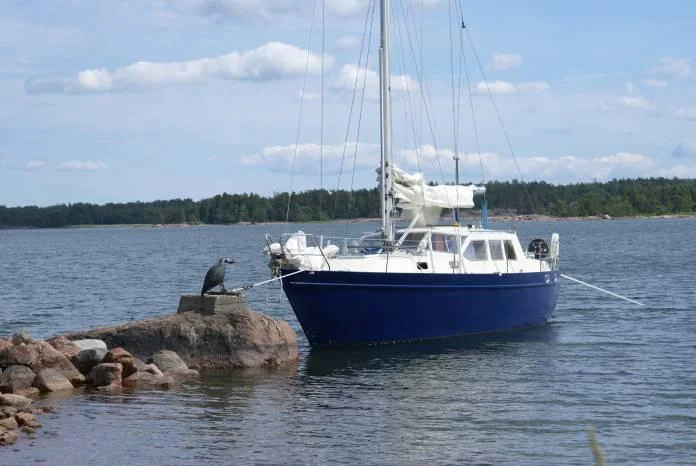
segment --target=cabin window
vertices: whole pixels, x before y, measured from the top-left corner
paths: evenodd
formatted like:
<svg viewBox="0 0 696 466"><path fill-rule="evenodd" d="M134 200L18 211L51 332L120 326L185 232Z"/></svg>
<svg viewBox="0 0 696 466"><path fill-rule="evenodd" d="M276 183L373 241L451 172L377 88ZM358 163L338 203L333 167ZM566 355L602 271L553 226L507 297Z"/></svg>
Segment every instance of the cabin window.
<svg viewBox="0 0 696 466"><path fill-rule="evenodd" d="M455 253L457 252L456 241L456 237L451 235L447 235L436 233L431 235L432 250L439 252L450 252Z"/></svg>
<svg viewBox="0 0 696 466"><path fill-rule="evenodd" d="M499 240L489 240L489 244L490 256L492 260L504 260L502 242Z"/></svg>
<svg viewBox="0 0 696 466"><path fill-rule="evenodd" d="M486 260L486 248L485 241L479 240L481 241L471 241L467 247L464 254L465 259L472 261L481 261Z"/></svg>
<svg viewBox="0 0 696 466"><path fill-rule="evenodd" d="M412 232L407 235L402 244L400 248L407 249L416 249L423 238L425 234L424 232Z"/></svg>
<svg viewBox="0 0 696 466"><path fill-rule="evenodd" d="M511 240L505 240L504 243L505 254L508 260L515 260L517 259L515 251L513 244Z"/></svg>

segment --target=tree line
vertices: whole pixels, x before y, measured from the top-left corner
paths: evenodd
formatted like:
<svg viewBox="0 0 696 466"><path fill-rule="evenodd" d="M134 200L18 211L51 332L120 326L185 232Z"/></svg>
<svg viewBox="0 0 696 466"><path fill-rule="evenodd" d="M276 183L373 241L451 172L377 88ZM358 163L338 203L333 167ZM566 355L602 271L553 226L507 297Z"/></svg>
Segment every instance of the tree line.
<svg viewBox="0 0 696 466"><path fill-rule="evenodd" d="M290 201L290 209L288 214L288 193L284 192L265 197L254 194L223 194L198 201L190 199L178 199L162 201L96 204L84 203L63 204L44 207L33 206L15 207L0 206L0 228L45 227L62 227L76 225L151 224L230 224L245 222L286 221L297 222L324 221L338 219L379 217L380 202L377 188L346 191L311 190L292 194ZM696 212L696 180L682 179L650 178L646 179L626 179L603 182L556 185L543 182L493 181L486 184L489 211L519 214L540 214L564 217L607 215L612 217L688 213ZM480 208L482 199L476 198L476 207Z"/></svg>

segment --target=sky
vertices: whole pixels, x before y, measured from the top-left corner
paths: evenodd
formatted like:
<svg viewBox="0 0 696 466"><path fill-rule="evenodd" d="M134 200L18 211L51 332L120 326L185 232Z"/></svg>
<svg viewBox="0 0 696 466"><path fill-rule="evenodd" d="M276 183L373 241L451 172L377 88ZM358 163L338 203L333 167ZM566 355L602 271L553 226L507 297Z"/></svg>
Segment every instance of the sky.
<svg viewBox="0 0 696 466"><path fill-rule="evenodd" d="M379 160L379 95L378 60L379 14L368 15L368 0L56 0L48 1L0 0L0 206L41 205L80 202L98 203L181 198L200 199L222 193L254 192L265 195L292 190L374 188ZM391 85L393 100L393 156L396 164L409 171L423 171L429 180L454 181L454 154L459 154L461 181L524 179L563 183L655 176L696 178L696 3L681 0L583 1L578 2L495 0L392 0ZM467 30L461 30L460 6Z"/></svg>

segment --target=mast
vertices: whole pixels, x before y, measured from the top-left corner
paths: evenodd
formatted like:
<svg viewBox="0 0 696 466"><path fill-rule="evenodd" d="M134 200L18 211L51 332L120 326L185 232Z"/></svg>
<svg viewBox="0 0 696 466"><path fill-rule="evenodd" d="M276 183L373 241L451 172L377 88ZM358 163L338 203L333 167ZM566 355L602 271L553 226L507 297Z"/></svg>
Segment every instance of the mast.
<svg viewBox="0 0 696 466"><path fill-rule="evenodd" d="M386 244L392 245L394 239L393 223L391 215L393 208L392 181L391 114L390 76L389 43L389 0L381 0L380 5L381 28L380 55L380 108L381 158L380 191L380 200L383 238Z"/></svg>

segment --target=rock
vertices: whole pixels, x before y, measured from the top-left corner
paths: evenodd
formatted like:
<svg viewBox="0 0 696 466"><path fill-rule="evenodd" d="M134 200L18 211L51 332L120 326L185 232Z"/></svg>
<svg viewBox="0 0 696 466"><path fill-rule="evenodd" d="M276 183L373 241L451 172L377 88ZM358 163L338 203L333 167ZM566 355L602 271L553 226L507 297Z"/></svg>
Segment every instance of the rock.
<svg viewBox="0 0 696 466"><path fill-rule="evenodd" d="M195 312L206 315L230 313L246 310L247 305L245 295L221 294L206 294L203 298L198 294L193 295L181 295L178 306L177 313L191 312Z"/></svg>
<svg viewBox="0 0 696 466"><path fill-rule="evenodd" d="M107 352L107 350L103 348L87 348L89 349L81 350L75 359L75 364L78 370L83 374L89 374L92 368L96 365L102 362Z"/></svg>
<svg viewBox="0 0 696 466"><path fill-rule="evenodd" d="M78 386L85 382L85 378L70 361L66 356L45 341L39 341L38 344L40 347L41 357L40 359L41 367L31 367L36 371L41 368L52 368L58 371L69 380L70 380L73 385Z"/></svg>
<svg viewBox="0 0 696 466"><path fill-rule="evenodd" d="M164 373L154 364L146 364L142 369L141 371L144 372L153 374L159 376L164 376Z"/></svg>
<svg viewBox="0 0 696 466"><path fill-rule="evenodd" d="M54 348L60 352L73 363L75 359L81 350L80 347L73 343L73 342L62 336L59 336L54 338L47 340Z"/></svg>
<svg viewBox="0 0 696 466"><path fill-rule="evenodd" d="M106 351L108 350L107 344L103 340L97 339L78 339L71 342L76 345L80 350L93 349L102 349Z"/></svg>
<svg viewBox="0 0 696 466"><path fill-rule="evenodd" d="M187 312L150 320L65 335L70 339L95 338L103 340L111 347L124 347L133 355L144 359L156 352L163 349L175 351L192 368L214 369L254 367L272 367L295 362L299 359L296 334L287 322L272 319L260 313L245 309L241 309L234 312L211 315L203 315L193 312Z"/></svg>
<svg viewBox="0 0 696 466"><path fill-rule="evenodd" d="M34 386L42 392L53 392L73 389L73 385L63 374L56 370L51 368L46 368L39 371L34 381Z"/></svg>
<svg viewBox="0 0 696 466"><path fill-rule="evenodd" d="M18 438L18 434L11 430L1 433L0 434L0 445L10 445L15 443Z"/></svg>
<svg viewBox="0 0 696 466"><path fill-rule="evenodd" d="M23 412L19 412L13 416L19 426L26 426L32 428L36 428L41 427L41 425L32 413Z"/></svg>
<svg viewBox="0 0 696 466"><path fill-rule="evenodd" d="M53 406L38 406L40 407L35 407L31 409L31 412L35 414L43 414L51 412L55 412L55 407Z"/></svg>
<svg viewBox="0 0 696 466"><path fill-rule="evenodd" d="M99 391L108 392L114 392L119 391L123 388L122 387L121 383L113 383L106 385L95 388Z"/></svg>
<svg viewBox="0 0 696 466"><path fill-rule="evenodd" d="M134 358L134 365L138 372L139 371L143 371L147 365L143 360L138 358Z"/></svg>
<svg viewBox="0 0 696 466"><path fill-rule="evenodd" d="M160 388L167 389L175 382L171 376L159 375L147 372L140 371L130 375L129 377L123 379L122 384L126 386L141 388Z"/></svg>
<svg viewBox="0 0 696 466"><path fill-rule="evenodd" d="M31 399L20 395L10 394L0 394L0 406L9 406L14 408L18 410L26 409L31 405L32 401Z"/></svg>
<svg viewBox="0 0 696 466"><path fill-rule="evenodd" d="M23 330L12 336L11 343L14 345L28 344L33 342L33 339L29 333Z"/></svg>
<svg viewBox="0 0 696 466"><path fill-rule="evenodd" d="M9 417L13 417L16 412L19 411L15 408L10 406L0 406L0 419L3 419Z"/></svg>
<svg viewBox="0 0 696 466"><path fill-rule="evenodd" d="M122 366L118 363L100 363L92 368L90 375L90 379L95 387L107 386L113 384L120 385L122 378Z"/></svg>
<svg viewBox="0 0 696 466"><path fill-rule="evenodd" d="M10 430L18 428L18 424L14 416L3 419L1 420L0 421L0 428L2 428L6 430Z"/></svg>
<svg viewBox="0 0 696 466"><path fill-rule="evenodd" d="M6 347L0 351L0 366L5 367L12 365L22 365L27 366L35 372L43 368L53 368L59 371L75 385L84 384L84 377L63 354L48 343L42 340L38 340L31 343Z"/></svg>
<svg viewBox="0 0 696 466"><path fill-rule="evenodd" d="M190 370L187 365L176 352L168 350L160 350L152 355L148 360L148 364L155 364L163 373L186 373Z"/></svg>
<svg viewBox="0 0 696 466"><path fill-rule="evenodd" d="M6 369L0 378L0 392L5 393L11 393L18 394L32 388L33 382L36 375L29 367L21 365L12 365Z"/></svg>
<svg viewBox="0 0 696 466"><path fill-rule="evenodd" d="M135 365L135 358L131 354L121 347L117 347L106 353L103 362L108 363L119 363L122 365L123 369L122 377L125 378L138 371Z"/></svg>
<svg viewBox="0 0 696 466"><path fill-rule="evenodd" d="M0 349L0 367L6 368L13 365L22 365L30 367L37 367L40 362L40 356L34 343L30 345L7 345L1 348Z"/></svg>

